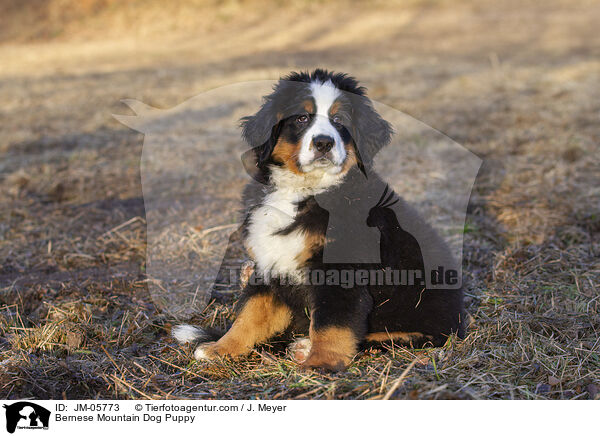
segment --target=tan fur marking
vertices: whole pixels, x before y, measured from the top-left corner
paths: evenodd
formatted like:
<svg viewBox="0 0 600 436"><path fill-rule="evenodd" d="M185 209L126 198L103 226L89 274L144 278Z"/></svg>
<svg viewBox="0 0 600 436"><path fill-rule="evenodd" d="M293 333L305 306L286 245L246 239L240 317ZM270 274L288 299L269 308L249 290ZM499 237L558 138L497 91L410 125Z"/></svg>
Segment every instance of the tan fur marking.
<svg viewBox="0 0 600 436"><path fill-rule="evenodd" d="M271 295L259 295L250 298L227 333L215 343L200 345L204 353L209 359L219 356L238 356L248 354L256 344L266 341L274 335L285 330L291 321L291 313L288 307L279 302Z"/></svg>
<svg viewBox="0 0 600 436"><path fill-rule="evenodd" d="M304 248L296 257L297 262L302 265L309 259L320 249L325 245L326 238L325 235L318 233L309 233L304 234Z"/></svg>
<svg viewBox="0 0 600 436"><path fill-rule="evenodd" d="M353 166L357 164L357 158L353 143L354 142L350 142L350 143L345 144L345 148L347 156L342 168L342 173L345 173L350 170Z"/></svg>
<svg viewBox="0 0 600 436"><path fill-rule="evenodd" d="M318 367L333 371L337 371L342 370L348 366L356 353L358 342L354 334L349 328L339 327L329 327L321 330L315 331L311 324L309 331L311 342L311 350L308 357L302 364L303 367L312 368Z"/></svg>
<svg viewBox="0 0 600 436"><path fill-rule="evenodd" d="M313 102L311 100L307 100L303 102L303 107L307 113L312 114L316 113L315 112L315 110Z"/></svg>
<svg viewBox="0 0 600 436"><path fill-rule="evenodd" d="M366 334L366 340L371 341L382 341L399 340L402 342L410 343L413 340L425 338L428 337L423 334L419 332L377 332L373 333Z"/></svg>
<svg viewBox="0 0 600 436"><path fill-rule="evenodd" d="M341 106L340 102L339 101L335 101L330 108L329 113L330 116L332 116L336 114L339 110Z"/></svg>
<svg viewBox="0 0 600 436"><path fill-rule="evenodd" d="M284 165L287 169L296 174L303 174L300 170L297 165L297 159L301 144L296 144L290 143L280 138L273 151L272 156L273 160L280 163Z"/></svg>

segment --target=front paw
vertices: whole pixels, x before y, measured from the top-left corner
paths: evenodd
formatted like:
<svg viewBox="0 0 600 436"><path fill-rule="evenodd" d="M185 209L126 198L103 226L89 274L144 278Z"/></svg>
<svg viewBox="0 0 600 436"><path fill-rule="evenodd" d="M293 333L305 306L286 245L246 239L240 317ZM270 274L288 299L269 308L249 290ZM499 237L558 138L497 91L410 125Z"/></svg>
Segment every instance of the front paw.
<svg viewBox="0 0 600 436"><path fill-rule="evenodd" d="M291 355L296 362L301 362L305 361L308 357L310 353L312 344L310 338L298 338L292 343L288 346L288 350Z"/></svg>
<svg viewBox="0 0 600 436"><path fill-rule="evenodd" d="M351 358L343 354L331 351L322 351L312 350L308 357L301 365L301 369L322 369L328 371L335 372L342 371L348 367L351 362Z"/></svg>

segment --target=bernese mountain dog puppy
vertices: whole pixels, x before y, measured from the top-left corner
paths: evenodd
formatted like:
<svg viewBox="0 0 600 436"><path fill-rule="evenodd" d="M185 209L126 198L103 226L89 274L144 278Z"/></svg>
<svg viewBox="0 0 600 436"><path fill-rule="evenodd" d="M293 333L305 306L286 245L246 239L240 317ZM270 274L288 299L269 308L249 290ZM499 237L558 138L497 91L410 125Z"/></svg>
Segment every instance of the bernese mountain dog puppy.
<svg viewBox="0 0 600 436"><path fill-rule="evenodd" d="M349 75L318 69L311 73L292 73L280 80L257 113L242 119L243 137L252 148L242 159L247 170L258 183L250 183L245 192L245 214L241 231L245 248L253 263L241 298L237 317L229 330L216 341L200 343L195 352L195 359L206 360L247 355L256 345L283 334L297 339L292 348L304 367L337 371L347 367L362 345L387 340L419 347L426 345L442 346L452 333L464 337L463 292L459 289L427 286L422 244L435 247L437 258L451 259L450 251L444 242L406 202L390 189L373 169L373 159L378 151L389 143L393 132L390 124L376 112L363 87ZM175 328L172 335L181 342L215 339L199 328L183 325ZM419 225L420 240L406 230Z"/></svg>

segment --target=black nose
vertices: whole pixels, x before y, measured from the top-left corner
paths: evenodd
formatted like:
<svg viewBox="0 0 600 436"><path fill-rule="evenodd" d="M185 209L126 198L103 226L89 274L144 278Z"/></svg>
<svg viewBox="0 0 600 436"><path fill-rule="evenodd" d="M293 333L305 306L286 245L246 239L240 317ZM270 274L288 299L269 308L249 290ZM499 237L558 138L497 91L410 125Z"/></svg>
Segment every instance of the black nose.
<svg viewBox="0 0 600 436"><path fill-rule="evenodd" d="M324 153L328 152L333 146L334 141L332 137L324 135L319 135L313 138L313 142L315 147L319 152Z"/></svg>

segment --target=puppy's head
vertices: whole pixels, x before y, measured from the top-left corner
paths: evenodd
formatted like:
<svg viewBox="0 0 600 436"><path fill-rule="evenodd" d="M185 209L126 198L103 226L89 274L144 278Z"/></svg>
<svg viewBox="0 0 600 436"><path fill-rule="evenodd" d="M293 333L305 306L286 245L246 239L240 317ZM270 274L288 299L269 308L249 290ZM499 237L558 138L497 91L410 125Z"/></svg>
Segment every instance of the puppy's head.
<svg viewBox="0 0 600 436"><path fill-rule="evenodd" d="M311 73L293 73L279 81L272 93L264 98L264 104L256 114L242 119L243 137L254 149L257 168L266 170L270 167L276 166L300 176L308 176L318 174L343 174L356 165L366 174L365 167L370 166L377 151L389 142L392 131L391 126L377 114L370 101L365 95L365 89L353 78L341 73L336 74L318 69Z"/></svg>

